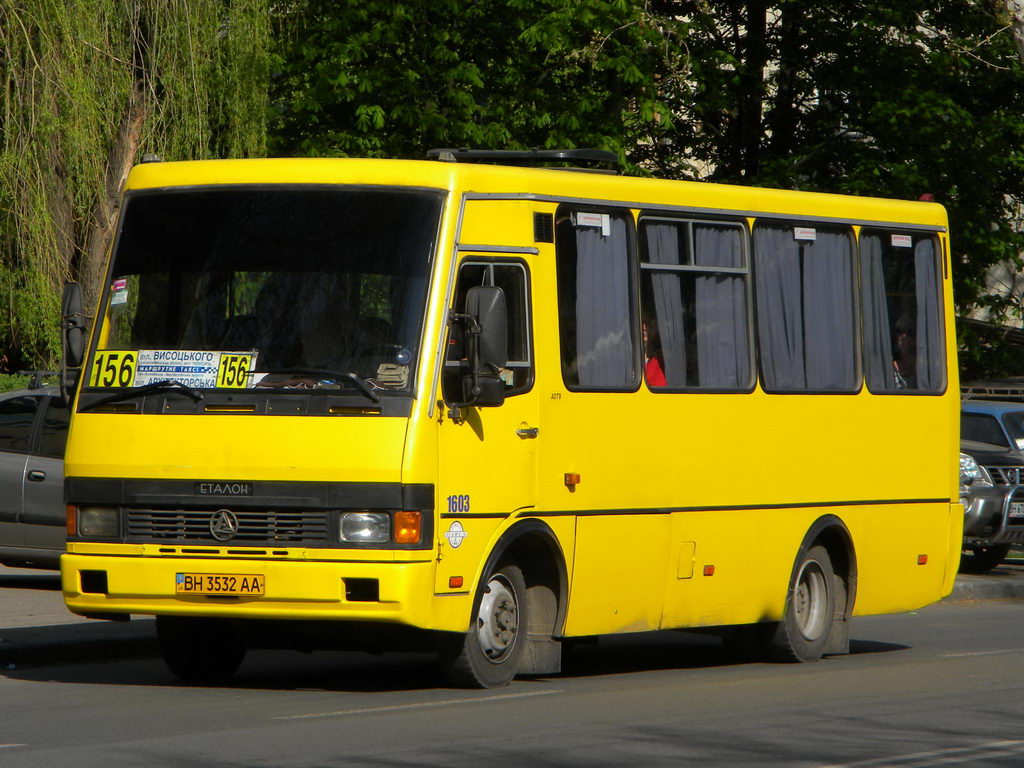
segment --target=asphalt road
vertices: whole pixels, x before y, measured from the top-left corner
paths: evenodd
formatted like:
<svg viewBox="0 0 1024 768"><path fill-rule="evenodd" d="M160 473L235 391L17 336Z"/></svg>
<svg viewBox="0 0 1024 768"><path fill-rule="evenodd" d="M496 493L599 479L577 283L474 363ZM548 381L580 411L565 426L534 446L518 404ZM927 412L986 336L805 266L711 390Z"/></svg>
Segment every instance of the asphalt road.
<svg viewBox="0 0 1024 768"><path fill-rule="evenodd" d="M252 652L230 687L180 686L146 648L147 621L119 625L71 621L59 613L59 596L38 576L35 588L0 577L0 613L9 627L11 592L21 593L21 610L34 611L28 626L0 629L0 654L12 633L46 632L52 656L0 670L0 766L283 766L479 766L766 765L855 767L1024 764L1024 600L965 600L946 602L911 614L855 619L851 655L803 665L750 664L730 659L717 639L684 633L618 637L575 650L563 676L518 682L499 691L462 691L445 688L427 656L374 656L340 653ZM93 656L107 661L73 661L52 636L96 627L139 634L131 644L115 639L78 644L108 651Z"/></svg>

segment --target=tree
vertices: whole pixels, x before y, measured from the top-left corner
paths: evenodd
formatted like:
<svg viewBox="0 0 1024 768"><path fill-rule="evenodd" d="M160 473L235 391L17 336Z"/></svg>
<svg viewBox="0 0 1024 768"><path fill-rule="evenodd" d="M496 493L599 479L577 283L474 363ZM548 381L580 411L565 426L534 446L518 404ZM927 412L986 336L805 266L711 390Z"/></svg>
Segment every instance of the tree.
<svg viewBox="0 0 1024 768"><path fill-rule="evenodd" d="M672 126L662 95L666 88L682 87L683 78L671 76L679 65L677 37L686 26L680 21L653 17L643 5L625 0L366 0L357 4L340 0L300 0L281 21L282 48L272 97L277 111L272 148L278 154L376 156L421 158L429 147L517 148L594 146L626 153L643 134L662 134Z"/></svg>
<svg viewBox="0 0 1024 768"><path fill-rule="evenodd" d="M723 181L917 200L923 195L941 202L950 213L954 289L958 310L964 314L981 305L990 309L995 317L1021 318L1021 297L989 294L985 276L993 265L1010 262L1020 266L1024 240L1017 227L1024 191L1024 68L1016 52L1004 5L1000 2L900 0L896 3L780 1L738 3L712 0L704 5L681 2L658 2L656 12L669 15L694 14L686 44L695 88L670 104L679 133L670 149L685 153L693 167L710 169L705 178ZM977 351L991 361L992 349L979 347L973 330L965 328L962 346L969 357ZM672 174L679 164L661 166L661 156L650 157L659 174Z"/></svg>
<svg viewBox="0 0 1024 768"><path fill-rule="evenodd" d="M3 91L0 121L0 353L10 367L54 365L59 354L58 303L64 280L81 279L89 307L99 293L103 262L111 242L121 188L141 149L172 159L257 155L264 153L269 29L267 0L0 0L0 75Z"/></svg>

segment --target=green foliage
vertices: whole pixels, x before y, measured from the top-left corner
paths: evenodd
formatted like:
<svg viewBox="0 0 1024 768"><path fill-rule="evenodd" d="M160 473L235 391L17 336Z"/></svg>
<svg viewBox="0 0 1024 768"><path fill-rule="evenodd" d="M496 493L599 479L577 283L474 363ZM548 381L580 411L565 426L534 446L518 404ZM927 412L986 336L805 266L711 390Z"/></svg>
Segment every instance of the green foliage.
<svg viewBox="0 0 1024 768"><path fill-rule="evenodd" d="M675 65L664 56L670 36L683 25L653 18L634 2L593 0L372 0L356 3L327 0L296 2L280 23L282 43L272 97L277 112L272 147L276 154L371 156L422 158L429 147L519 148L592 146L627 153L643 135L664 132L671 124L655 78Z"/></svg>
<svg viewBox="0 0 1024 768"><path fill-rule="evenodd" d="M31 377L27 375L9 374L0 374L0 393L7 392L27 387Z"/></svg>
<svg viewBox="0 0 1024 768"><path fill-rule="evenodd" d="M711 178L724 181L909 199L929 194L948 209L952 231L955 297L962 313L982 304L1005 316L1020 316L1019 298L988 296L984 273L994 263L1019 260L1024 240L1014 228L1017 207L1024 198L1024 69L1000 14L1001 6L964 0L907 0L886 4L784 0L775 4L711 2L686 41L698 90L671 105L675 114L693 116L688 123L676 118L683 140L674 142L698 164L712 169ZM683 3L666 3L662 12L682 12ZM659 172L672 174L672 166L659 163Z"/></svg>
<svg viewBox="0 0 1024 768"><path fill-rule="evenodd" d="M121 183L138 150L155 152L170 160L264 154L268 65L268 0L0 0L0 211L0 355L11 367L54 366L61 350L57 328L61 286L67 279L84 279L87 296L98 293L98 265L107 251Z"/></svg>

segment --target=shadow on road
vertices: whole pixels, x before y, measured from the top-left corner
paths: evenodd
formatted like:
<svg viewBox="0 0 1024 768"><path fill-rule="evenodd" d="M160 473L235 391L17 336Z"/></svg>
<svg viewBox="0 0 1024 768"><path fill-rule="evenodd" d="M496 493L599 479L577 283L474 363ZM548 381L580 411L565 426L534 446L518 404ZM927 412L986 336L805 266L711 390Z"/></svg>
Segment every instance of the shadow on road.
<svg viewBox="0 0 1024 768"><path fill-rule="evenodd" d="M236 675L228 683L206 686L211 689L242 690L318 690L338 692L389 692L436 689L448 687L430 653L393 653L377 655L345 651L319 651L311 653L273 650L252 650ZM677 671L735 667L751 662L736 657L719 638L705 634L672 631L605 637L594 643L573 643L565 648L562 677L583 678L671 670ZM80 654L60 664L17 665L0 671L2 675L14 679L82 684L191 687L178 681L162 664L154 636L142 636L130 642L92 644L93 656ZM906 650L909 646L866 640L851 641L851 654L874 654ZM94 632L105 628L116 629L110 625L93 625ZM47 630L57 635L64 627L54 627Z"/></svg>
<svg viewBox="0 0 1024 768"><path fill-rule="evenodd" d="M3 567L0 565L0 588L29 589L49 591L61 591L60 573L49 571L30 572L20 571L13 573L5 573Z"/></svg>

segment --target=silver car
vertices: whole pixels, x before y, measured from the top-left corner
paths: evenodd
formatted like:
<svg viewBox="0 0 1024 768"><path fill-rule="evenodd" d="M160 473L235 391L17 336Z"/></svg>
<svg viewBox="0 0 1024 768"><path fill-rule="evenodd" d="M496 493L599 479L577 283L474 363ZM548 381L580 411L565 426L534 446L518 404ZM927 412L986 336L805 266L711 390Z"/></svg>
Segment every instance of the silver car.
<svg viewBox="0 0 1024 768"><path fill-rule="evenodd" d="M59 559L65 548L66 534L66 513L63 498L63 459L69 423L69 410L62 401L57 387L45 386L0 394L0 564L8 566L59 569Z"/></svg>

